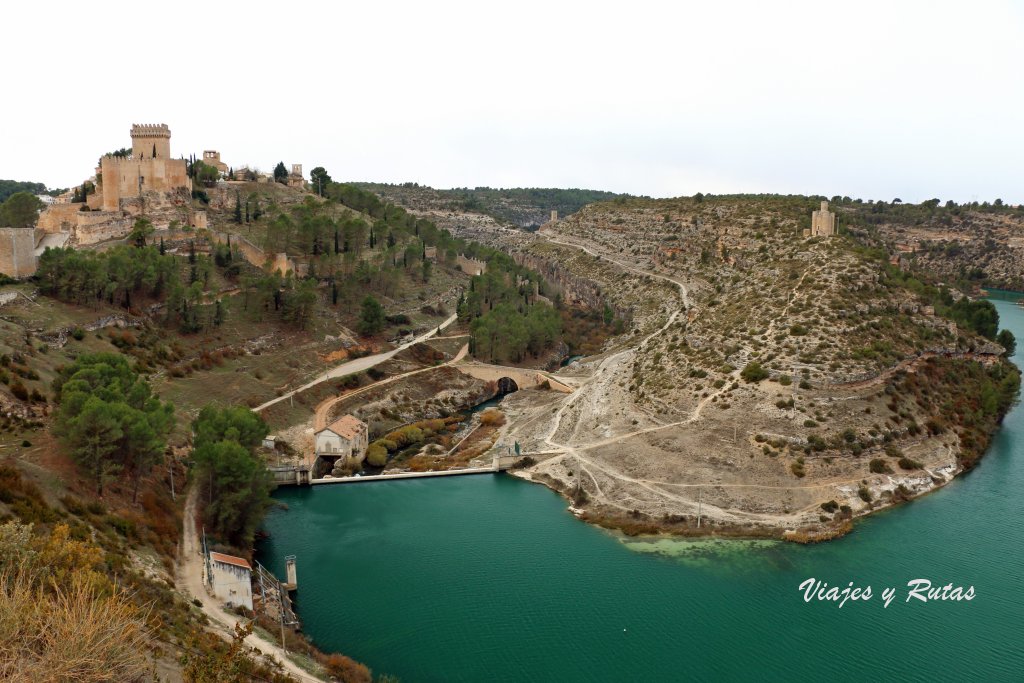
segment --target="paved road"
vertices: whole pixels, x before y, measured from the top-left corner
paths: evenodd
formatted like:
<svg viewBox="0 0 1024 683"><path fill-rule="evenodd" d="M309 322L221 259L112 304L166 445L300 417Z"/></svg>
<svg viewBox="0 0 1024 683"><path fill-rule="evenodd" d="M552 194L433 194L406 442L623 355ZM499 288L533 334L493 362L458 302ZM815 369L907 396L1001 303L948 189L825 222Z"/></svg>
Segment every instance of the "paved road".
<svg viewBox="0 0 1024 683"><path fill-rule="evenodd" d="M424 341L436 335L438 329L446 328L456 320L457 315L453 314L437 327L433 328L428 332L392 350L373 355L351 360L341 364L322 374L310 382L254 408L254 412L259 412L308 389L330 379L366 370L379 364L391 358L400 352L416 344Z"/></svg>

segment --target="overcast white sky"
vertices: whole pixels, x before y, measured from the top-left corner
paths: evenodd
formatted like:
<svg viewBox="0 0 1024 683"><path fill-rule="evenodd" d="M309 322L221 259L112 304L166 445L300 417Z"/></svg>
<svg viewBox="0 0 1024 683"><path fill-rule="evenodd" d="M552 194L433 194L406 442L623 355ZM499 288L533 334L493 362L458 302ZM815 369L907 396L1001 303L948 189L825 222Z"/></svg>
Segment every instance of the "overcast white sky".
<svg viewBox="0 0 1024 683"><path fill-rule="evenodd" d="M1024 1L711 2L481 2L102 2L4 3L0 52L6 96L0 109L0 178L40 181L52 187L76 185L91 174L99 154L130 144L131 123L169 123L173 155L219 149L226 164L270 169L278 161L325 167L336 180L415 181L436 187L489 186L583 187L661 196L735 192L803 193L917 201L928 198L1024 202Z"/></svg>

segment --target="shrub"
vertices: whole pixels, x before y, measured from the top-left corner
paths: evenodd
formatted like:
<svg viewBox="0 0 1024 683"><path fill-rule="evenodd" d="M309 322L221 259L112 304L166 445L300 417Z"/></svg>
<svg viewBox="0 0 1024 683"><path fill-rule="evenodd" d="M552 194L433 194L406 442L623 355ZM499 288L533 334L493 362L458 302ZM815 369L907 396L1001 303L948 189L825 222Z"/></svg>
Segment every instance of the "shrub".
<svg viewBox="0 0 1024 683"><path fill-rule="evenodd" d="M923 465L919 462L910 458L904 456L899 459L898 464L901 469L908 470L917 470L922 469Z"/></svg>
<svg viewBox="0 0 1024 683"><path fill-rule="evenodd" d="M864 486L860 486L858 490L858 496L865 502L870 503L872 500L872 495L869 489Z"/></svg>
<svg viewBox="0 0 1024 683"><path fill-rule="evenodd" d="M839 508L839 504L834 500L831 500L820 504L820 507L827 512L832 513L836 512Z"/></svg>
<svg viewBox="0 0 1024 683"><path fill-rule="evenodd" d="M903 457L903 453L900 448L895 445L890 443L885 446L885 451L886 455L890 457L899 458Z"/></svg>
<svg viewBox="0 0 1024 683"><path fill-rule="evenodd" d="M18 380L15 380L15 383L10 386L10 389L15 398L24 401L28 399L29 395L28 389Z"/></svg>
<svg viewBox="0 0 1024 683"><path fill-rule="evenodd" d="M344 655L338 653L324 656L321 661L330 676L342 683L371 683L372 679L370 670L364 665Z"/></svg>
<svg viewBox="0 0 1024 683"><path fill-rule="evenodd" d="M807 475L803 463L799 462L794 462L791 466L791 470L794 475L799 478L802 478Z"/></svg>
<svg viewBox="0 0 1024 683"><path fill-rule="evenodd" d="M366 457L367 462L371 465L377 467L382 467L386 464L388 456L388 449L379 442L375 442L368 447Z"/></svg>
<svg viewBox="0 0 1024 683"><path fill-rule="evenodd" d="M741 372L741 376L746 382L751 383L759 382L767 378L769 375L768 371L761 366L761 364L756 361L752 361L747 364Z"/></svg>
<svg viewBox="0 0 1024 683"><path fill-rule="evenodd" d="M81 327L74 327L70 333L72 338L77 341L81 341L83 338L84 340L85 332Z"/></svg>
<svg viewBox="0 0 1024 683"><path fill-rule="evenodd" d="M488 409L482 414L480 419L482 425L497 426L503 425L505 421L503 413L495 409Z"/></svg>
<svg viewBox="0 0 1024 683"><path fill-rule="evenodd" d="M806 326L799 324L793 324L790 329L790 335L795 336L803 336L807 334L808 330Z"/></svg>
<svg viewBox="0 0 1024 683"><path fill-rule="evenodd" d="M778 380L779 384L783 386L790 386L792 383L792 378L788 375L781 375Z"/></svg>
<svg viewBox="0 0 1024 683"><path fill-rule="evenodd" d="M883 458L873 458L869 464L869 469L872 473L881 474L891 474L892 470L888 463Z"/></svg>
<svg viewBox="0 0 1024 683"><path fill-rule="evenodd" d="M799 385L798 385L800 389L807 390L811 389L812 385L805 379L800 381Z"/></svg>
<svg viewBox="0 0 1024 683"><path fill-rule="evenodd" d="M804 421L804 427L809 428L814 428L818 426L817 424L814 420L808 419Z"/></svg>
<svg viewBox="0 0 1024 683"><path fill-rule="evenodd" d="M827 442L823 438L816 434L810 434L807 439L809 450L818 452L826 450L827 446Z"/></svg>

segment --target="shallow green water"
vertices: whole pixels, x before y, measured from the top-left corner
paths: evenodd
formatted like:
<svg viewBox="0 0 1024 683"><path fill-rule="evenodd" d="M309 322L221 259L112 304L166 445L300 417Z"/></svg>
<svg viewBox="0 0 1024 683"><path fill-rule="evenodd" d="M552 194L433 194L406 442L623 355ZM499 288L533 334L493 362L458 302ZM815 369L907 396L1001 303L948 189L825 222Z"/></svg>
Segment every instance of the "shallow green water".
<svg viewBox="0 0 1024 683"><path fill-rule="evenodd" d="M879 680L964 681L1024 680L1024 409L1013 410L978 469L936 493L864 521L845 539L812 547L766 542L685 542L627 543L573 519L554 492L501 475L490 475L281 490L276 494L290 509L273 513L266 524L273 537L260 547L261 559L282 576L284 554L298 555L297 607L305 629L324 649L341 651L407 683L416 681ZM838 585L872 585L875 596L867 602L805 604L797 585L810 576ZM907 581L918 578L976 588L972 602L905 602ZM996 294L1002 322L1024 342L1024 310ZM895 600L885 609L880 591L898 586Z"/></svg>

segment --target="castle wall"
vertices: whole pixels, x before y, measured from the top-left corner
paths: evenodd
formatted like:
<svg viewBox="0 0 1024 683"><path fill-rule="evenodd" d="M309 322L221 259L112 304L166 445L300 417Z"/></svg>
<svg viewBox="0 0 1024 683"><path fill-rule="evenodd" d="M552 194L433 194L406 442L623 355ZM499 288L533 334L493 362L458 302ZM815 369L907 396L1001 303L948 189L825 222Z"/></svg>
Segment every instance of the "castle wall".
<svg viewBox="0 0 1024 683"><path fill-rule="evenodd" d="M104 211L96 212L79 212L73 230L75 241L78 245L90 245L108 240L125 238L131 231L135 220L131 217L125 216L119 212L113 213Z"/></svg>
<svg viewBox="0 0 1024 683"><path fill-rule="evenodd" d="M31 228L0 228L0 272L11 277L27 277L35 273L36 269L35 246L35 230Z"/></svg>
<svg viewBox="0 0 1024 683"><path fill-rule="evenodd" d="M486 263L482 261L466 257L460 254L457 258L457 264L463 272L472 276L483 274L486 269Z"/></svg>
<svg viewBox="0 0 1024 683"><path fill-rule="evenodd" d="M42 211L37 222L37 228L47 233L70 232L77 223L77 217L83 204L79 203L69 204L53 204Z"/></svg>
<svg viewBox="0 0 1024 683"><path fill-rule="evenodd" d="M113 157L104 157L101 164L103 192L103 211L118 211L122 199L140 197L140 192L168 192L179 188L192 189L191 179L187 178L186 160L161 158L124 159Z"/></svg>

